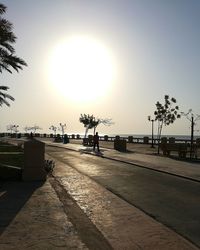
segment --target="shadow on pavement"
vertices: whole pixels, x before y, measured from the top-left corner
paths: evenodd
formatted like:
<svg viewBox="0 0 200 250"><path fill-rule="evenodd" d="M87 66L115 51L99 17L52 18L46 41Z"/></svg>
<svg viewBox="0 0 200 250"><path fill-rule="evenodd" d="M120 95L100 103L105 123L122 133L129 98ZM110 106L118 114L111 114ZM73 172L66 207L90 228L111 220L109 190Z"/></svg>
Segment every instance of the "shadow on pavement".
<svg viewBox="0 0 200 250"><path fill-rule="evenodd" d="M103 152L106 150L100 149L100 152L96 151L93 151L93 148L89 147L87 147L83 149L79 149L79 152L82 154L88 153L91 154L98 156L103 156Z"/></svg>
<svg viewBox="0 0 200 250"><path fill-rule="evenodd" d="M16 216L32 195L36 189L43 185L43 182L39 181L31 182L15 182L10 181L8 182L1 182L0 189L0 236L6 228L12 221Z"/></svg>

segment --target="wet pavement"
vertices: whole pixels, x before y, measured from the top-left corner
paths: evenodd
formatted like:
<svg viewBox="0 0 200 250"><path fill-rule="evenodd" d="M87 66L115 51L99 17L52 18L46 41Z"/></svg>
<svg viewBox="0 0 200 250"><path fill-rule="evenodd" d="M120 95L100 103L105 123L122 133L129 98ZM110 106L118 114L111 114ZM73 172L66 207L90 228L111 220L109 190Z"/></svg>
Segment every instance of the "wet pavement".
<svg viewBox="0 0 200 250"><path fill-rule="evenodd" d="M4 183L0 190L0 229L0 249L134 249L200 249L172 230L152 218L140 210L117 196L96 182L86 175L84 175L69 165L55 159L56 165L55 169L53 173L53 177L49 177L46 182L37 186L33 183ZM102 154L93 153L90 148L86 148L78 144L66 144L52 143L52 145L80 152L82 154L90 154L107 159L111 158L120 162L127 162L149 168L170 173L174 175L179 175L199 181L200 177L200 167L199 163L192 163L151 155L146 151L143 148L133 153L121 153L108 148L102 148ZM27 190L23 197L22 189Z"/></svg>

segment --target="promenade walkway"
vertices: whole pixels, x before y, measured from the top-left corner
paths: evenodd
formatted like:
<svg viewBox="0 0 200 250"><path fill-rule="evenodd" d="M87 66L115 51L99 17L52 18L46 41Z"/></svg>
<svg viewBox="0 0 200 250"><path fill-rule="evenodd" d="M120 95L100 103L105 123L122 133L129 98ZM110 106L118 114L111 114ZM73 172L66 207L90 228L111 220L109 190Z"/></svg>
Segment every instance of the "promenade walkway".
<svg viewBox="0 0 200 250"><path fill-rule="evenodd" d="M156 221L141 211L122 200L98 184L88 177L82 175L78 172L70 167L54 159L56 162L54 177L49 177L45 183L35 183L11 182L1 183L0 192L0 249L78 249L153 249L189 249L200 249L170 229ZM52 145L84 153L95 155L98 157L102 157L145 167L175 175L179 175L200 182L200 164L182 161L155 155L149 145L145 145L133 144L131 149L127 153L123 153L113 150L111 145L101 145L102 150L102 154L97 154L92 152L91 148L84 147L80 144L71 143L65 144L48 142L48 145Z"/></svg>

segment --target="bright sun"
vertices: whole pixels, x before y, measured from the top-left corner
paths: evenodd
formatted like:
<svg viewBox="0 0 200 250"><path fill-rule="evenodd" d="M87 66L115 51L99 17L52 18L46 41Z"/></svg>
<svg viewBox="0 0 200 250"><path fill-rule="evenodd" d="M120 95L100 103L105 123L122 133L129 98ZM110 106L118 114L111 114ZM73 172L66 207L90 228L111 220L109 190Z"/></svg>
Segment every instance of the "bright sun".
<svg viewBox="0 0 200 250"><path fill-rule="evenodd" d="M51 56L50 63L49 73L50 79L56 89L60 91L63 95L72 100L76 102L82 102L93 101L106 95L111 89L112 84L114 80L114 66L113 59L108 49L96 40L88 37L82 36L75 36L77 37L72 37L56 46Z"/></svg>

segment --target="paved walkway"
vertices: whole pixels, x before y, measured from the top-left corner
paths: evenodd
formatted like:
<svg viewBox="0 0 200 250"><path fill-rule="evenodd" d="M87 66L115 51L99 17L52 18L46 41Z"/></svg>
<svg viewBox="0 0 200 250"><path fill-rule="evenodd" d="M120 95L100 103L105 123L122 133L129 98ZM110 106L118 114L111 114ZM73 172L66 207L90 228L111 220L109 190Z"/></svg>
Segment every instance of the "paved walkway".
<svg viewBox="0 0 200 250"><path fill-rule="evenodd" d="M156 249L199 249L185 239L168 228L149 217L141 211L122 200L86 176L82 175L70 167L60 162L56 161L56 167L54 173L54 178L50 178L44 183L33 183L8 182L1 184L0 191L0 249L89 249ZM128 153L121 153L108 148L102 148L102 155L96 154L99 156L151 168L157 171L162 171L178 175L200 181L200 164L180 161L148 154L148 149L143 147ZM60 147L64 147L71 150L94 154L90 148L86 148L78 144L66 144L52 143ZM66 175L66 167L68 170Z"/></svg>

